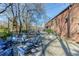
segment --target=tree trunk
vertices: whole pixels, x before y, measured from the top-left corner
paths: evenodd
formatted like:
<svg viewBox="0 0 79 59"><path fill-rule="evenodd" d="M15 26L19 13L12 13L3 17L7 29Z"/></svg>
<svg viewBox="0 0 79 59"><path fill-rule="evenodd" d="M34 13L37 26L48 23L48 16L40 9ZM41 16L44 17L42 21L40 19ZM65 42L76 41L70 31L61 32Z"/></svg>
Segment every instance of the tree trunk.
<svg viewBox="0 0 79 59"><path fill-rule="evenodd" d="M19 34L22 30L22 23L20 17L20 7L19 6L20 4L18 2L18 11L19 21L20 25L19 28Z"/></svg>
<svg viewBox="0 0 79 59"><path fill-rule="evenodd" d="M8 21L8 34L10 32L9 25L9 18Z"/></svg>

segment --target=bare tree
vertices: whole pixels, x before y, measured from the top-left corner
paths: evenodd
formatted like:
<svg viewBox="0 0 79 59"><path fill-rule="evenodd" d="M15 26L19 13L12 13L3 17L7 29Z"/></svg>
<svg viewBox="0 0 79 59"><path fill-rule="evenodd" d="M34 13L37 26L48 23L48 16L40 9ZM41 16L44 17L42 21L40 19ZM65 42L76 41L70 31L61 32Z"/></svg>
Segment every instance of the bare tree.
<svg viewBox="0 0 79 59"><path fill-rule="evenodd" d="M1 12L0 10L0 14L5 12L12 4L11 3L5 7Z"/></svg>
<svg viewBox="0 0 79 59"><path fill-rule="evenodd" d="M41 20L37 20L43 17L44 14L44 9L42 4L34 4L33 2L32 4L16 4L16 3L14 3L12 4L11 2L10 4L6 4L6 7L0 13L5 14L8 20L8 28L9 28L9 24L10 22L13 22L13 26L12 27L13 28L13 31L16 28L17 31L17 25L19 25L19 32L21 32L23 27L23 24L25 24L26 25L26 29L27 29L27 23L29 25L29 29L33 22L36 23L37 26L38 22ZM14 27L14 25L16 26ZM5 13L4 12L5 12ZM16 25L15 25L16 24Z"/></svg>

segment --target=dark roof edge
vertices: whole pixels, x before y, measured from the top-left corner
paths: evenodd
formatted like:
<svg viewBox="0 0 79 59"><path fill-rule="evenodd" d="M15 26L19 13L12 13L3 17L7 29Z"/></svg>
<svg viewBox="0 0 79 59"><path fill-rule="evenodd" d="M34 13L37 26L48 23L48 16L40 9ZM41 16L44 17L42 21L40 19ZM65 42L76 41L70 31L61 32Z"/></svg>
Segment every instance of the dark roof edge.
<svg viewBox="0 0 79 59"><path fill-rule="evenodd" d="M47 22L46 24L50 22L50 21L54 19L58 16L64 12L70 8L68 7L72 7L73 4L71 4L67 7L57 15Z"/></svg>

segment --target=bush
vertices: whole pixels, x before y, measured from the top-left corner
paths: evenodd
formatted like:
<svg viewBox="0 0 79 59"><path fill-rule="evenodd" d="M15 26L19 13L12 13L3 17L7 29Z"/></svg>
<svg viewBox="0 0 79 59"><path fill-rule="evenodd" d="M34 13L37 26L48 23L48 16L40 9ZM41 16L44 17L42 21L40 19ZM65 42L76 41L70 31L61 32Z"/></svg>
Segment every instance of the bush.
<svg viewBox="0 0 79 59"><path fill-rule="evenodd" d="M10 33L3 32L1 33L0 34L0 38L6 39L9 35L10 37Z"/></svg>
<svg viewBox="0 0 79 59"><path fill-rule="evenodd" d="M49 34L54 32L54 31L50 29L46 29L45 31Z"/></svg>
<svg viewBox="0 0 79 59"><path fill-rule="evenodd" d="M0 38L5 39L9 36L11 35L10 31L9 34L7 29L0 29Z"/></svg>
<svg viewBox="0 0 79 59"><path fill-rule="evenodd" d="M27 33L29 31L25 30L22 30L22 33Z"/></svg>

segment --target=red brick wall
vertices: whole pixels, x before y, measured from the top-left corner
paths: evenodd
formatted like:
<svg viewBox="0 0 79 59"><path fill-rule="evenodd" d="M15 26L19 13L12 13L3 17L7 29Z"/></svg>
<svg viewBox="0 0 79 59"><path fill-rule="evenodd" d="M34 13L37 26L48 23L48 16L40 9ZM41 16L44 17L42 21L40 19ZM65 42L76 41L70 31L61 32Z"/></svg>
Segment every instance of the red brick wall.
<svg viewBox="0 0 79 59"><path fill-rule="evenodd" d="M68 17L69 11L70 13L70 18L69 16L70 20L70 38L73 40L79 41L79 36L78 32L79 28L79 23L78 25L79 21L79 4L72 4L74 5L69 8L71 9L68 9L55 18L46 24L46 26L47 26L58 33L59 34L63 37L67 37L67 25L66 18Z"/></svg>

